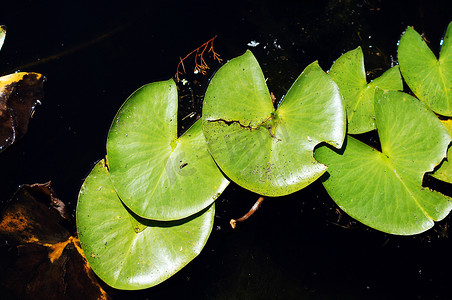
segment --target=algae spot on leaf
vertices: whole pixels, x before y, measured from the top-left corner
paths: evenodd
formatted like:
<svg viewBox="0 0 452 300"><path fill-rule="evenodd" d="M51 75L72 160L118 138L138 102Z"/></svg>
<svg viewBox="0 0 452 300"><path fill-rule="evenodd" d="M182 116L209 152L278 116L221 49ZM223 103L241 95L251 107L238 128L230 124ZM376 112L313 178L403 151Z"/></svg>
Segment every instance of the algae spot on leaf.
<svg viewBox="0 0 452 300"><path fill-rule="evenodd" d="M323 181L325 188L334 201L348 214L359 221L371 227L391 234L408 235L420 233L429 229L438 221L446 217L452 208L451 198L422 186L422 180L425 173L433 170L445 156L451 138L435 114L415 98L404 93L392 91L385 92L377 91L380 95L375 105L377 128L381 143L382 153L348 135L346 146L341 154L322 146L316 150L315 157L321 162L329 166L328 175Z"/></svg>
<svg viewBox="0 0 452 300"><path fill-rule="evenodd" d="M208 86L203 106L203 131L211 154L219 166L228 177L241 186L259 194L269 196L281 196L300 190L314 181L326 170L326 166L319 163L313 158L313 148L321 142L326 142L337 147L341 147L345 133L345 113L338 87L330 77L314 62L305 69L294 83L277 109L274 108L261 68L252 53L248 50L245 54L231 60L218 70Z"/></svg>
<svg viewBox="0 0 452 300"><path fill-rule="evenodd" d="M449 24L442 43L440 54L438 59L425 42L420 34L415 31L412 27L408 27L400 40L398 48L398 58L401 72L407 84L417 97L435 112L445 116L452 116L452 37L449 36L452 34L452 22Z"/></svg>

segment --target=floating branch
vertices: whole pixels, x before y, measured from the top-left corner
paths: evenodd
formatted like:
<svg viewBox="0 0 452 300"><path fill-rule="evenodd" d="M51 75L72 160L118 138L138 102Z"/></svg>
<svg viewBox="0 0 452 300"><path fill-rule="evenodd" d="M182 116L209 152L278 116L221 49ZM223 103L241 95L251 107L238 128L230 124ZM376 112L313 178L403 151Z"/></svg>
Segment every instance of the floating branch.
<svg viewBox="0 0 452 300"><path fill-rule="evenodd" d="M184 64L184 60L185 60L194 54L195 67L194 68L194 73L200 73L204 75L209 67L205 61L204 56L205 52L211 52L214 60L221 62L222 60L217 52L215 52L213 46L213 42L217 36L215 36L188 54L184 58L180 58L175 76L177 82L180 81L179 76L184 74L186 72ZM183 72L178 69L182 66Z"/></svg>
<svg viewBox="0 0 452 300"><path fill-rule="evenodd" d="M264 198L265 197L259 197L258 199L249 211L249 212L237 220L233 219L230 220L230 224L233 229L235 229L236 225L237 222L241 222L247 220L250 216L254 214L254 213L259 207L262 202L263 202Z"/></svg>

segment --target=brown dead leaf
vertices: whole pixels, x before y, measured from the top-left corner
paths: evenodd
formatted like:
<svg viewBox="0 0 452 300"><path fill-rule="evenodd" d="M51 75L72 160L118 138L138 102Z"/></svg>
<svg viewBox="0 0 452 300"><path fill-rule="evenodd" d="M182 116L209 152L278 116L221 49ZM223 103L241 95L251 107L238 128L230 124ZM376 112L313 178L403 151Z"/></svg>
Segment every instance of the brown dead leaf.
<svg viewBox="0 0 452 300"><path fill-rule="evenodd" d="M4 288L20 299L110 299L106 293L99 284L84 255L77 238L73 235L74 227L66 212L64 204L55 195L49 183L21 186L10 201L0 218L0 278Z"/></svg>
<svg viewBox="0 0 452 300"><path fill-rule="evenodd" d="M36 73L19 72L0 77L0 152L12 144L17 140L24 136L28 129L29 120L33 114L36 106L43 97L43 83L46 79L43 75Z"/></svg>

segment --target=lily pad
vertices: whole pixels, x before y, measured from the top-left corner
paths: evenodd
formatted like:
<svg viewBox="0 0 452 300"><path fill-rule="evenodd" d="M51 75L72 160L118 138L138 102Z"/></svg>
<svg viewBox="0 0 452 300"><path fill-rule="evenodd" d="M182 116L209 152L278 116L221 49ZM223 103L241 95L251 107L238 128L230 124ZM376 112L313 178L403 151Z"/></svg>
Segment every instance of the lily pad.
<svg viewBox="0 0 452 300"><path fill-rule="evenodd" d="M412 27L408 27L400 40L398 50L398 58L401 72L406 82L415 95L435 112L442 115L448 116L452 116L452 39L450 36L452 32L452 21L448 27L442 43L439 59L437 59L435 55L430 49L421 36Z"/></svg>
<svg viewBox="0 0 452 300"><path fill-rule="evenodd" d="M404 93L391 91L385 92L378 91L382 94L375 103L376 121L381 144L381 152L349 136L344 150L334 151L326 147L321 147L316 150L315 157L330 167L323 179L323 183L330 196L344 211L357 220L371 227L391 234L410 235L422 232L432 227L435 221L443 219L451 210L452 202L449 197L422 186L423 175L438 165L445 156L451 138L437 117L423 104L413 97Z"/></svg>
<svg viewBox="0 0 452 300"><path fill-rule="evenodd" d="M347 130L349 134L358 134L367 132L375 129L375 118L374 105L375 91L376 87L385 90L394 90L400 91L404 88L398 66L391 68L379 77L368 83L367 84L366 75L364 64L364 58L361 46L344 54L335 61L330 70L329 74L337 84L343 97L347 114L348 129Z"/></svg>
<svg viewBox="0 0 452 300"><path fill-rule="evenodd" d="M181 136L177 138L177 112L178 102L176 84L171 80L148 84L135 91L126 101L117 113L110 130L107 141L107 159L113 183L122 201L135 213L141 217L149 219L167 221L185 218L198 212L209 206L219 196L229 183L224 177L208 152L203 133L200 119Z"/></svg>
<svg viewBox="0 0 452 300"><path fill-rule="evenodd" d="M203 106L203 129L208 145L209 150L218 165L229 178L243 187L259 194L269 196L280 196L292 193L305 187L314 181L325 172L326 166L319 163L313 157L313 148L321 142L326 142L336 147L341 147L345 133L345 111L337 85L319 66L317 62L310 64L302 73L292 86L278 108L274 108L261 68L251 52L247 52L241 56L233 59L220 68L212 79L207 89Z"/></svg>
<svg viewBox="0 0 452 300"><path fill-rule="evenodd" d="M86 179L80 191L76 214L77 222L77 228L81 245L90 265L96 274L109 285L115 288L129 290L148 288L162 282L178 271L197 256L204 246L210 234L213 225L214 215L214 206L183 220L165 222L146 220L138 217L128 210L119 199L112 184L107 168L102 160L94 168Z"/></svg>
<svg viewBox="0 0 452 300"><path fill-rule="evenodd" d="M452 183L452 148L450 145L447 154L447 158L443 161L441 165L432 175L434 177L440 180L450 183ZM441 121L446 129L447 129L448 133L452 136L452 119L447 119L449 120L443 120Z"/></svg>

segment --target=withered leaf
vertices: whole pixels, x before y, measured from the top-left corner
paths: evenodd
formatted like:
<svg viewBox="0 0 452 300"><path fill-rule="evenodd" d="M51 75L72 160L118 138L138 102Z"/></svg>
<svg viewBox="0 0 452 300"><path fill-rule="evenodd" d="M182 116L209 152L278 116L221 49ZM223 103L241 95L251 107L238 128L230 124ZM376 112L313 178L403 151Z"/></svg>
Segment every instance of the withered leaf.
<svg viewBox="0 0 452 300"><path fill-rule="evenodd" d="M4 42L6 31L6 29L4 25L0 25L0 50L2 47Z"/></svg>
<svg viewBox="0 0 452 300"><path fill-rule="evenodd" d="M46 79L43 75L36 73L19 72L0 77L0 152L22 137L27 132L29 120L33 114L36 106L43 97L43 83Z"/></svg>
<svg viewBox="0 0 452 300"><path fill-rule="evenodd" d="M74 227L66 212L64 203L57 198L49 183L21 186L10 201L0 217L0 277L3 287L19 299L109 299L109 297L99 284L84 255L77 238L73 235Z"/></svg>

